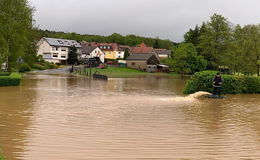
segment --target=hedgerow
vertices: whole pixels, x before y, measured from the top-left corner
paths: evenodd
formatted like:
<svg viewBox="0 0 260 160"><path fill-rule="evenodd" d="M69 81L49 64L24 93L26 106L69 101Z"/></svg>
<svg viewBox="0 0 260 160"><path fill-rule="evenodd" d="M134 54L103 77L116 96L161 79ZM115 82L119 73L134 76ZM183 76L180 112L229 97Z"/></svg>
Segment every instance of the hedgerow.
<svg viewBox="0 0 260 160"><path fill-rule="evenodd" d="M223 79L224 77L224 82L222 88L222 93L225 94L234 94L253 93L260 93L260 77L252 76L244 76L226 75L222 75ZM199 72L195 73L192 79L188 81L185 87L183 93L188 94L194 93L198 91L203 91L212 93L213 91L212 78L216 75L217 71L201 71L203 72Z"/></svg>
<svg viewBox="0 0 260 160"><path fill-rule="evenodd" d="M0 76L0 87L7 86L18 86L20 83L21 79L21 75L18 73L12 73L8 76Z"/></svg>

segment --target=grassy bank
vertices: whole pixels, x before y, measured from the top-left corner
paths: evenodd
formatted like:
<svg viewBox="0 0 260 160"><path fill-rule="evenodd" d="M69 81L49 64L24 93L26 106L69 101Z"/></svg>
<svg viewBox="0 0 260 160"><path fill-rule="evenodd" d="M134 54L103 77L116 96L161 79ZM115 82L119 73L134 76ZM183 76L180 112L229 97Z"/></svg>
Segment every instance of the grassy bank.
<svg viewBox="0 0 260 160"><path fill-rule="evenodd" d="M2 153L0 151L0 160L4 160L4 157Z"/></svg>
<svg viewBox="0 0 260 160"><path fill-rule="evenodd" d="M256 93L260 93L260 77L252 76L245 76L225 75L221 75L224 79L224 83L222 87L222 93L225 94L239 94ZM198 91L204 91L212 93L213 91L212 80L215 75L218 72L214 71L205 71L201 72L198 72L194 74L193 78L189 81L187 83L184 89L184 94L189 94L194 93Z"/></svg>
<svg viewBox="0 0 260 160"><path fill-rule="evenodd" d="M117 78L121 78L134 77L139 76L154 75L169 76L173 75L177 75L179 74L171 73L170 74L164 73L151 73L145 72L130 68L121 68L113 67L109 67L104 69L100 69L92 68L91 70L92 74L95 73L96 73L108 76L108 77ZM87 69L85 73L88 72L89 74L90 69Z"/></svg>
<svg viewBox="0 0 260 160"><path fill-rule="evenodd" d="M1 74L0 77L0 87L9 86L18 86L20 83L21 79L21 75L18 73L9 73L11 74L7 73L9 74L5 73L7 74Z"/></svg>

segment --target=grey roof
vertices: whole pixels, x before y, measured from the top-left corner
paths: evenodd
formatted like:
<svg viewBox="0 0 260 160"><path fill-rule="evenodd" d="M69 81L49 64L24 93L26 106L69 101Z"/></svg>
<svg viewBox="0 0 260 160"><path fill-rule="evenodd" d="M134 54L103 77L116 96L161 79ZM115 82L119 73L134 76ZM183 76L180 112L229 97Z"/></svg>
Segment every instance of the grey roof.
<svg viewBox="0 0 260 160"><path fill-rule="evenodd" d="M147 60L155 54L151 53L135 53L137 54L133 54L129 56L126 60Z"/></svg>
<svg viewBox="0 0 260 160"><path fill-rule="evenodd" d="M60 39L54 38L50 38L44 37L44 38L47 42L49 45L54 46L65 47L69 47L74 46L78 48L81 48L81 46L78 42L74 40Z"/></svg>
<svg viewBox="0 0 260 160"><path fill-rule="evenodd" d="M154 49L157 54L160 55L158 54L163 55L171 55L171 50L161 49Z"/></svg>
<svg viewBox="0 0 260 160"><path fill-rule="evenodd" d="M97 48L99 47L93 46L83 46L82 49L82 54L87 54L88 55Z"/></svg>

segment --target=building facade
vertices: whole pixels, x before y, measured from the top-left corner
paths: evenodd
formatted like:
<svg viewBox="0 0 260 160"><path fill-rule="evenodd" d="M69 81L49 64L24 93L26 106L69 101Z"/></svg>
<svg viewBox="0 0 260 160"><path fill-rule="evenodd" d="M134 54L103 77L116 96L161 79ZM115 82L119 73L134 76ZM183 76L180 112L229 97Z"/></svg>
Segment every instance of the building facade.
<svg viewBox="0 0 260 160"><path fill-rule="evenodd" d="M99 47L89 46L82 45L82 53L80 59L83 59L94 58L98 57L101 62L104 63L105 61L105 54Z"/></svg>
<svg viewBox="0 0 260 160"><path fill-rule="evenodd" d="M136 53L131 55L126 59L127 67L136 69L145 71L146 70L148 65L155 65L160 64L160 61L158 57L153 53L149 53L145 54L141 53Z"/></svg>
<svg viewBox="0 0 260 160"><path fill-rule="evenodd" d="M170 58L171 56L171 52L172 54L171 50L163 49L154 49L155 53L157 54L160 59Z"/></svg>
<svg viewBox="0 0 260 160"><path fill-rule="evenodd" d="M57 63L66 64L67 58L68 60L68 55L70 47L74 46L78 49L77 50L78 57L80 57L82 53L82 48L80 44L74 40L61 39L51 38L47 38L45 37L41 39L37 44L38 49L37 54L38 55L42 56L43 59L51 63Z"/></svg>

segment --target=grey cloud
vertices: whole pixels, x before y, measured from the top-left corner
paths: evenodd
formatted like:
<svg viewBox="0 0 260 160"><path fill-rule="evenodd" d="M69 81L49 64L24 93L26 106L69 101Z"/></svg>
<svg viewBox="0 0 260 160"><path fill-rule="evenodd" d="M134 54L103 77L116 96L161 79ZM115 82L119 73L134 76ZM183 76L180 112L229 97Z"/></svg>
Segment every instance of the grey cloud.
<svg viewBox="0 0 260 160"><path fill-rule="evenodd" d="M160 38L169 39L176 41L181 41L185 32L196 25L208 20L213 13L218 13L223 15L235 24L255 24L260 22L260 12L259 8L260 4L260 0L176 0L30 0L32 5L36 8L35 17L36 22L42 29L46 29L60 31L75 32L85 34L91 34L108 35L116 32L124 35L129 34L136 34L141 36L154 37L160 36Z"/></svg>

